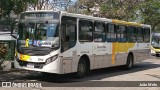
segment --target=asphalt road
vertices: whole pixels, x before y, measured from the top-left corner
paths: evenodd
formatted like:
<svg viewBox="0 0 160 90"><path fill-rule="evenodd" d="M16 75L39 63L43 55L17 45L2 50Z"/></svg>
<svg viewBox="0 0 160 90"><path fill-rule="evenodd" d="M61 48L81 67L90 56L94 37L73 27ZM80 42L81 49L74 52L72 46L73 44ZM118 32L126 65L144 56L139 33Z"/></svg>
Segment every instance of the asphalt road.
<svg viewBox="0 0 160 90"><path fill-rule="evenodd" d="M52 90L53 88L57 90L59 90L58 86L59 87L61 87L63 89L70 90L70 88L77 90L78 88L76 87L78 87L82 89L86 89L84 88L95 90L96 88L100 88L105 90L107 88L114 90L125 89L122 87L127 87L134 90L136 90L132 88L135 87L140 90L144 89L145 90L160 90L160 57L158 57L152 56L151 59L145 60L143 62L135 64L132 70L123 70L125 69L121 66L108 68L96 70L91 71L89 75L84 78L78 79L75 76L75 74L57 75L42 75L41 73L32 71L17 70L8 72L4 72L0 71L0 83L2 82L27 83L41 83L41 86L44 88L32 88L32 90L39 90L43 89L48 90L48 89ZM150 84L149 85L151 86L144 86L146 85ZM17 90L21 90L23 89L19 89ZM49 87L51 88L46 88Z"/></svg>

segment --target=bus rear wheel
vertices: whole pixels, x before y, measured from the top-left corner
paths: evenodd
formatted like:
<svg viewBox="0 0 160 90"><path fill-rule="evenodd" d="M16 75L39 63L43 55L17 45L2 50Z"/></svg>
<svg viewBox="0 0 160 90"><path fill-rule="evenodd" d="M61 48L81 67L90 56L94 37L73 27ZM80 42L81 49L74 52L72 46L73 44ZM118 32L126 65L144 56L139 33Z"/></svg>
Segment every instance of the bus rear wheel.
<svg viewBox="0 0 160 90"><path fill-rule="evenodd" d="M88 69L87 68L87 63L84 58L81 58L78 64L76 76L79 78L80 78L84 77L87 73Z"/></svg>
<svg viewBox="0 0 160 90"><path fill-rule="evenodd" d="M132 54L129 54L127 58L127 61L125 67L128 71L129 70L133 67L133 63L134 59Z"/></svg>

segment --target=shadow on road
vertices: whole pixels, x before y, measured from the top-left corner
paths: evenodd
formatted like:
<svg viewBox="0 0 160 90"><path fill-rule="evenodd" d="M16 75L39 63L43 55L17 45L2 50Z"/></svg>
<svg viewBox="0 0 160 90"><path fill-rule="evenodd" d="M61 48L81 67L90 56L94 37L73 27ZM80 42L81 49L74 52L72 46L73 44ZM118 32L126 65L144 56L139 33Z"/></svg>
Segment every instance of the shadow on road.
<svg viewBox="0 0 160 90"><path fill-rule="evenodd" d="M40 73L38 73L34 75L34 73L32 72L33 74L30 74L26 76L22 76L22 77L16 79L33 80L35 80L47 82L63 83L76 82L80 82L92 80L100 80L104 78L108 78L111 77L125 74L132 73L145 70L156 68L160 67L160 64L154 64L151 62L141 62L143 63L136 64L133 68L132 70L124 70L123 66L112 67L108 68L93 70L91 71L89 75L84 78L80 79L76 79L75 76L75 74L69 74L61 75L57 75L53 74L43 75ZM30 72L29 70L28 73Z"/></svg>
<svg viewBox="0 0 160 90"><path fill-rule="evenodd" d="M158 56L157 57L154 53L153 56L152 54L150 58L153 59L160 59L160 55Z"/></svg>
<svg viewBox="0 0 160 90"><path fill-rule="evenodd" d="M89 75L84 78L80 79L75 78L75 74L56 75L55 74L43 75L41 73L30 71L16 72L16 73L12 75L10 74L6 74L8 73L4 74L4 76L6 78L1 77L1 74L0 77L0 81L29 81L27 82L32 81L44 82L53 83L67 83L82 82L96 80L100 80L102 79L116 76L121 75L132 73L136 72L150 69L159 68L160 66L160 64L155 63L151 62L148 59L147 61L136 64L133 68L134 69L128 70L126 70L122 67L124 66L120 66L107 68L102 69L92 70Z"/></svg>

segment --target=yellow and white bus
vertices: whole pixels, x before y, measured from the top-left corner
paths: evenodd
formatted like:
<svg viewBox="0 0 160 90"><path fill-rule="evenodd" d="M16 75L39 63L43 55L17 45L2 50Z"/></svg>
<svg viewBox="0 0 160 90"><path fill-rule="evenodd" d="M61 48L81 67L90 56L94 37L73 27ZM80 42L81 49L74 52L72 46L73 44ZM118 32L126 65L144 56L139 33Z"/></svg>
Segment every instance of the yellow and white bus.
<svg viewBox="0 0 160 90"><path fill-rule="evenodd" d="M156 55L157 57L160 56L160 33L152 33L151 46L151 53L152 55Z"/></svg>
<svg viewBox="0 0 160 90"><path fill-rule="evenodd" d="M126 68L129 69L136 63L149 58L150 54L150 37L151 29L150 25L139 24L137 23L111 19L90 16L78 14L74 14L65 12L41 11L30 11L24 12L20 15L19 23L19 27L16 47L15 66L17 68L36 71L49 73L64 74L69 73L76 72L77 76L82 77L90 70L103 68L116 66L121 65L125 65Z"/></svg>

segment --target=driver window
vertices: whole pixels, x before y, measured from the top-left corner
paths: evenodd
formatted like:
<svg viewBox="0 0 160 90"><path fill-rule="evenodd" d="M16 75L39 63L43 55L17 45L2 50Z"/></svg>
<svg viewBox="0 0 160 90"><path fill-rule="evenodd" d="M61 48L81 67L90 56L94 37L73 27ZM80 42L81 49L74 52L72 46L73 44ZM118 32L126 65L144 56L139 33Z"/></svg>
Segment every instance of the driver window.
<svg viewBox="0 0 160 90"><path fill-rule="evenodd" d="M47 36L46 38L46 33L47 29L45 24L43 23L39 23L41 24L37 24L37 34L35 34L39 37L37 38L41 40L46 40Z"/></svg>

